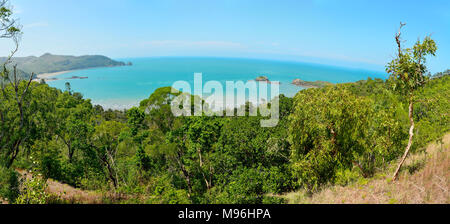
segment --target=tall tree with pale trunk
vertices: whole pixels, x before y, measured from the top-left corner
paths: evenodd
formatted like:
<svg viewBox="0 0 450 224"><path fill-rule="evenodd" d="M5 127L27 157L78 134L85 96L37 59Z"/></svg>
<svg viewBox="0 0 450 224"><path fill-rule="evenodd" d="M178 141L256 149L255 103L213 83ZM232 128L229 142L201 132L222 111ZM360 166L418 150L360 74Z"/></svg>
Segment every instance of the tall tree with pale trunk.
<svg viewBox="0 0 450 224"><path fill-rule="evenodd" d="M398 179L399 172L409 153L412 146L415 127L414 118L414 112L415 92L425 84L428 79L426 75L427 71L426 62L427 56L435 56L437 50L437 46L434 40L433 41L429 35L422 40L418 40L412 48L407 48L403 49L402 46L401 30L406 24L401 23L399 30L395 38L397 43L398 51L396 58L391 61L387 66L386 70L390 75L389 80L394 90L398 92L408 100L409 106L409 115L410 125L408 145L407 146L400 162L393 176L394 181Z"/></svg>

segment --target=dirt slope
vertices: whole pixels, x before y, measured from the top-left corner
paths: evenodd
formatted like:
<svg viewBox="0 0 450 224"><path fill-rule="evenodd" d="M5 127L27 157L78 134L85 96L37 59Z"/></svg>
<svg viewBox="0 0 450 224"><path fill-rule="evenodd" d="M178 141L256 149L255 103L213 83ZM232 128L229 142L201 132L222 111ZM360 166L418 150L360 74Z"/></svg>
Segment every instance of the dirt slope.
<svg viewBox="0 0 450 224"><path fill-rule="evenodd" d="M98 204L102 202L102 194L91 191L86 191L75 188L69 185L65 184L50 179L46 181L48 185L47 192L52 194L58 197L65 203L88 204ZM22 170L17 171L24 177L28 179L33 177L29 172Z"/></svg>

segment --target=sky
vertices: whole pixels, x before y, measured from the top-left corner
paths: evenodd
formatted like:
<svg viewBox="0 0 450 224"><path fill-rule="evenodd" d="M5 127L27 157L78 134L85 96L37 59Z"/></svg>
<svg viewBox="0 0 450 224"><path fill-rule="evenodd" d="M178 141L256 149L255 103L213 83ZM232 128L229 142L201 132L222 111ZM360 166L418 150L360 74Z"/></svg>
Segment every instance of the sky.
<svg viewBox="0 0 450 224"><path fill-rule="evenodd" d="M15 17L19 19L24 32L18 56L39 56L45 53L72 55L98 54L118 58L176 56L205 56L254 58L309 62L383 71L386 63L393 59L395 52L394 36L398 29L400 21L407 23L403 31L406 46L411 46L419 39L431 34L438 45L437 57L428 59L428 67L432 73L450 68L450 0L399 0L395 1L389 0L269 0L92 0L10 0L14 8ZM7 40L0 40L0 50L4 56L9 52L12 43Z"/></svg>

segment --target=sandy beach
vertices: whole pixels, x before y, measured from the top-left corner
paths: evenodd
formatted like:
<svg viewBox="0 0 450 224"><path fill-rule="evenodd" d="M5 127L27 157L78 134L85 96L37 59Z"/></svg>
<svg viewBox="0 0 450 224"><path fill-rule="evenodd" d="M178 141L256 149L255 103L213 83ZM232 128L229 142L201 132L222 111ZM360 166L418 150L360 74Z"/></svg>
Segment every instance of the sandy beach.
<svg viewBox="0 0 450 224"><path fill-rule="evenodd" d="M45 73L37 75L37 79L46 79L51 78L55 76L61 75L67 73L74 71L72 70L68 70L70 71L65 71L50 73Z"/></svg>
<svg viewBox="0 0 450 224"><path fill-rule="evenodd" d="M37 75L37 78L33 79L33 81L38 82L40 82L42 80L47 81L51 81L55 79L52 79L53 77L67 73L75 71L76 70L69 70L67 71L63 71L51 73L45 73Z"/></svg>

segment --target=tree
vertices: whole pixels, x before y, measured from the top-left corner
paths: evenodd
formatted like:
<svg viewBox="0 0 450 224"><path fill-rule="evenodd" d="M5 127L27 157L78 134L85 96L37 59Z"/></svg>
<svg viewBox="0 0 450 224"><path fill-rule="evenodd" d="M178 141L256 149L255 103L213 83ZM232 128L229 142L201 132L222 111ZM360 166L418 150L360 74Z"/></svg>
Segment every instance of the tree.
<svg viewBox="0 0 450 224"><path fill-rule="evenodd" d="M21 80L16 64L11 66L13 62L12 59L19 47L19 43L22 34L19 23L12 17L13 14L8 0L2 0L0 3L0 38L11 39L14 43L14 47L2 66L0 83L1 85L1 98L2 104L0 107L0 119L2 123L0 126L0 153L3 161L7 167L11 167L14 161L17 157L24 144L31 141L33 121L32 120L33 110L30 106L32 102L31 93L32 81L34 74L31 74L27 82Z"/></svg>
<svg viewBox="0 0 450 224"><path fill-rule="evenodd" d="M176 119L171 110L171 104L174 98L182 93L174 93L172 87L163 87L156 90L148 99L144 100L140 103L140 109L145 111L149 116L151 123L155 124L161 131L165 133L169 131L173 126L174 122Z"/></svg>
<svg viewBox="0 0 450 224"><path fill-rule="evenodd" d="M120 142L119 138L121 133L125 126L124 124L114 121L106 121L99 125L95 127L94 142L94 148L96 152L97 156L101 163L106 169L108 174L109 179L113 182L114 188L118 188L118 176L116 168L116 164L115 160L118 148Z"/></svg>
<svg viewBox="0 0 450 224"><path fill-rule="evenodd" d="M127 122L131 130L131 134L134 136L136 136L140 130L142 130L148 128L145 122L145 118L146 118L144 111L140 110L139 108L133 107L126 112L127 116Z"/></svg>
<svg viewBox="0 0 450 224"><path fill-rule="evenodd" d="M335 178L337 169L348 169L357 163L363 173L362 165L356 160L366 152L371 129L370 122L373 112L371 105L374 103L371 100L365 97L356 96L340 85L319 89L310 89L299 92L294 99L294 110L290 117L289 140L291 143L291 167L293 176L298 179L298 184L310 191L316 190L321 185Z"/></svg>
<svg viewBox="0 0 450 224"><path fill-rule="evenodd" d="M401 23L399 31L395 37L398 49L398 56L388 64L386 70L390 75L389 81L393 84L393 89L397 91L402 95L407 98L409 105L409 114L410 126L408 143L403 156L393 176L393 180L397 180L399 172L408 155L413 143L414 130L415 126L414 119L414 102L415 92L425 84L428 78L425 75L427 71L426 62L426 57L430 55L435 56L437 49L435 41L429 36L425 37L423 41L418 40L412 48L403 49L402 47L401 30L406 24Z"/></svg>
<svg viewBox="0 0 450 224"><path fill-rule="evenodd" d="M66 91L57 98L55 113L57 121L56 128L56 134L61 141L67 146L69 163L73 163L73 158L79 148L82 150L87 148L89 139L93 131L92 125L90 121L93 113L93 109L91 103L88 101L83 100L81 96Z"/></svg>

